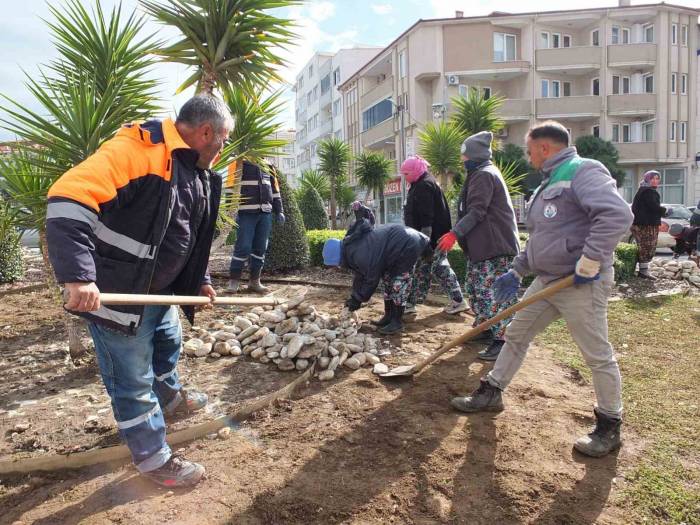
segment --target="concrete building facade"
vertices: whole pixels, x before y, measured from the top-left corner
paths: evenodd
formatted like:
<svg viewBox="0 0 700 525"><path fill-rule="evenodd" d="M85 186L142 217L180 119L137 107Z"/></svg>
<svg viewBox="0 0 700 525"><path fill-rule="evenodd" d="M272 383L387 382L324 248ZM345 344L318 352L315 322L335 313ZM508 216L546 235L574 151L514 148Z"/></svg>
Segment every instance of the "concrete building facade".
<svg viewBox="0 0 700 525"><path fill-rule="evenodd" d="M317 148L318 141L333 136L344 139L343 111L341 95L337 88L378 52L382 48L374 47L354 47L356 48L341 49L335 53L316 53L298 74L294 85L296 133L295 149L296 159L296 174L298 178L304 170L317 168L319 163Z"/></svg>
<svg viewBox="0 0 700 525"><path fill-rule="evenodd" d="M500 139L523 147L527 129L538 121L556 118L570 130L573 140L583 135L596 135L614 142L627 175L620 192L630 201L644 172L652 167L662 173L661 195L664 202L687 204L697 199L700 188L694 141L698 128L698 90L693 88L698 83L698 9L664 4L516 14L496 13L483 17L440 19L418 21L341 85L344 103L346 138L355 153L365 149L381 150L399 163L402 152L397 107L404 106L405 154L417 150L418 132L428 122L449 118L454 109L452 99L474 88L485 94L506 97L499 111L506 124ZM386 200L388 220L395 220L400 203L400 193Z"/></svg>
<svg viewBox="0 0 700 525"><path fill-rule="evenodd" d="M274 134L272 138L286 141L286 144L272 156L266 157L267 161L275 165L285 178L287 182L291 187L296 188L298 184L296 173L296 157L294 148L296 132L293 128L288 130L280 131Z"/></svg>

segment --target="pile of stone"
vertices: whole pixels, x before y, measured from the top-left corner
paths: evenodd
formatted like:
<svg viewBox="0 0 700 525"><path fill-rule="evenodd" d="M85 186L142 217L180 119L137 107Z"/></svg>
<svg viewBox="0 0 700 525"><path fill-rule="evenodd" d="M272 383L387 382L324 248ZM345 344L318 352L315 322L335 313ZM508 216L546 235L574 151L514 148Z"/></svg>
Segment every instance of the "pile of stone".
<svg viewBox="0 0 700 525"><path fill-rule="evenodd" d="M700 288L700 269L694 261L690 260L685 260L681 261L677 259L667 260L659 258L654 258L650 265L650 272L654 277L658 278L676 280L684 280L697 287Z"/></svg>
<svg viewBox="0 0 700 525"><path fill-rule="evenodd" d="M387 365L381 363L381 358L391 354L391 349L381 347L378 340L369 335L359 333L361 322L356 314L343 310L339 316L318 312L315 307L304 302L303 295L276 307L256 307L234 318L230 325L218 320L209 323L208 328L192 326L193 337L186 341L183 348L185 354L194 357L248 356L262 363L273 363L279 370L288 371L305 371L313 361L317 361L316 374L320 380L331 380L340 366L355 370L365 366L372 366L374 373L379 374L388 371Z"/></svg>

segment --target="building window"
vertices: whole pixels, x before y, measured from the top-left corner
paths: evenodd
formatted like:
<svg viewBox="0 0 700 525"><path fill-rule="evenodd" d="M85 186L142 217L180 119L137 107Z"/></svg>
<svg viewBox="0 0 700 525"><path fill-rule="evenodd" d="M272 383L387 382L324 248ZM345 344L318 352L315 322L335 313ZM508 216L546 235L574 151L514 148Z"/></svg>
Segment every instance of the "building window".
<svg viewBox="0 0 700 525"><path fill-rule="evenodd" d="M612 27L611 38L611 44L619 44L621 39L621 30L620 26L613 25Z"/></svg>
<svg viewBox="0 0 700 525"><path fill-rule="evenodd" d="M631 126L628 124L623 124L622 127L622 141L623 143L627 143L631 142Z"/></svg>
<svg viewBox="0 0 700 525"><path fill-rule="evenodd" d="M399 78L405 78L406 76L406 52L402 50L399 54Z"/></svg>
<svg viewBox="0 0 700 525"><path fill-rule="evenodd" d="M516 56L516 35L503 33L494 33L494 62L499 62L514 61Z"/></svg>
<svg viewBox="0 0 700 525"><path fill-rule="evenodd" d="M548 98L549 96L549 81L547 80L541 80L541 97L544 98Z"/></svg>
<svg viewBox="0 0 700 525"><path fill-rule="evenodd" d="M563 83L563 97L567 97L571 96L571 82L565 81Z"/></svg>
<svg viewBox="0 0 700 525"><path fill-rule="evenodd" d="M684 202L685 190L685 168L668 168L661 171L661 181L658 190L661 196L662 203L681 204Z"/></svg>
<svg viewBox="0 0 700 525"><path fill-rule="evenodd" d="M685 122L680 122L680 134L679 136L681 144L686 142L686 137L687 123Z"/></svg>
<svg viewBox="0 0 700 525"><path fill-rule="evenodd" d="M599 96L600 94L600 83L599 78L593 78L591 84L591 91L593 96Z"/></svg>
<svg viewBox="0 0 700 525"><path fill-rule="evenodd" d="M468 86L463 84L459 84L458 87L458 93L460 97L467 98L468 94Z"/></svg>
<svg viewBox="0 0 700 525"><path fill-rule="evenodd" d="M308 67L308 76L310 79L313 75L313 64Z"/></svg>
<svg viewBox="0 0 700 525"><path fill-rule="evenodd" d="M622 28L622 43L625 44L629 44L630 42L630 29L628 28Z"/></svg>
<svg viewBox="0 0 700 525"><path fill-rule="evenodd" d="M392 104L391 99L386 99L365 110L362 115L363 119L363 132L392 117Z"/></svg>
<svg viewBox="0 0 700 525"><path fill-rule="evenodd" d="M673 45L677 45L678 41L678 25L674 23L672 23L671 28L671 44Z"/></svg>
<svg viewBox="0 0 700 525"><path fill-rule="evenodd" d="M612 126L612 130L611 141L614 143L619 143L620 141L620 125L618 124L613 124Z"/></svg>
<svg viewBox="0 0 700 525"><path fill-rule="evenodd" d="M647 74L643 76L644 90L645 93L654 93L654 79L653 74Z"/></svg>
<svg viewBox="0 0 700 525"><path fill-rule="evenodd" d="M616 95L619 94L629 94L630 90L630 77L621 77L617 75L613 75L612 80L612 94Z"/></svg>
<svg viewBox="0 0 700 525"><path fill-rule="evenodd" d="M550 47L550 36L549 32L540 32L540 48L546 49Z"/></svg>
<svg viewBox="0 0 700 525"><path fill-rule="evenodd" d="M329 91L331 86L330 73L322 78L320 83L321 89L321 93L322 95Z"/></svg>
<svg viewBox="0 0 700 525"><path fill-rule="evenodd" d="M333 102L333 116L336 117L341 114L341 100L337 100Z"/></svg>
<svg viewBox="0 0 700 525"><path fill-rule="evenodd" d="M643 31L644 43L653 43L654 41L654 26L653 24L649 24L644 26Z"/></svg>
<svg viewBox="0 0 700 525"><path fill-rule="evenodd" d="M560 48L561 46L561 34L559 33L552 33L552 47L555 48Z"/></svg>
<svg viewBox="0 0 700 525"><path fill-rule="evenodd" d="M637 190L637 187L635 179L634 171L628 168L624 170L625 175L620 190L622 196L626 202L631 203L633 200Z"/></svg>
<svg viewBox="0 0 700 525"><path fill-rule="evenodd" d="M490 87L483 87L482 89L482 93L483 99L487 100L488 99L491 97L492 91Z"/></svg>
<svg viewBox="0 0 700 525"><path fill-rule="evenodd" d="M307 105L310 105L312 103L312 99L313 93L314 92L310 91L307 94Z"/></svg>
<svg viewBox="0 0 700 525"><path fill-rule="evenodd" d="M319 99L318 98L318 86L314 86L313 91L313 100Z"/></svg>
<svg viewBox="0 0 700 525"><path fill-rule="evenodd" d="M561 83L557 80L553 80L551 83L551 96L554 98L559 98L561 95L560 87Z"/></svg>
<svg viewBox="0 0 700 525"><path fill-rule="evenodd" d="M681 45L685 47L687 47L688 43L688 25L682 25L681 28Z"/></svg>
<svg viewBox="0 0 700 525"><path fill-rule="evenodd" d="M654 133L654 121L650 121L642 123L642 130L643 142L655 142Z"/></svg>
<svg viewBox="0 0 700 525"><path fill-rule="evenodd" d="M572 39L571 35L563 35L562 40L563 46L561 47L567 48L571 47L572 43Z"/></svg>
<svg viewBox="0 0 700 525"><path fill-rule="evenodd" d="M612 78L612 95L616 95L620 94L620 77L617 75L613 75Z"/></svg>
<svg viewBox="0 0 700 525"><path fill-rule="evenodd" d="M591 45L594 46L600 46L600 33L599 29L595 29L591 31Z"/></svg>
<svg viewBox="0 0 700 525"><path fill-rule="evenodd" d="M671 76L671 92L672 94L676 94L677 79L677 75L676 73L672 73Z"/></svg>
<svg viewBox="0 0 700 525"><path fill-rule="evenodd" d="M669 142L675 142L676 140L676 132L677 124L675 121L671 121L670 124Z"/></svg>
<svg viewBox="0 0 700 525"><path fill-rule="evenodd" d="M681 94L683 95L687 95L687 74L681 74Z"/></svg>
<svg viewBox="0 0 700 525"><path fill-rule="evenodd" d="M592 135L595 137L599 138L600 136L600 126L596 125L592 127Z"/></svg>
<svg viewBox="0 0 700 525"><path fill-rule="evenodd" d="M629 94L630 92L631 81L630 77L622 77L622 90L623 94Z"/></svg>
<svg viewBox="0 0 700 525"><path fill-rule="evenodd" d="M336 68L333 72L333 85L336 86L340 84L340 72L339 68Z"/></svg>

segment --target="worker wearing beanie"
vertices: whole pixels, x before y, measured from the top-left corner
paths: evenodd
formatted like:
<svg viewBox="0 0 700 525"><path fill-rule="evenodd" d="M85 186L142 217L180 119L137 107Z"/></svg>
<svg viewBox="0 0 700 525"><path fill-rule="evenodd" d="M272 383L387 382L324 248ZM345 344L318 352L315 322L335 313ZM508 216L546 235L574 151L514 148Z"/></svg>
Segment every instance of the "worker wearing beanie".
<svg viewBox="0 0 700 525"><path fill-rule="evenodd" d="M451 231L445 234L438 243L438 249L447 253L457 240L466 257L466 291L475 315L474 326L494 316L515 303L516 297L502 303L494 301L491 288L497 278L508 272L512 258L519 253L518 235L515 215L509 194L501 173L491 160L492 156L491 144L493 137L492 132L480 132L467 138L461 147L462 157L467 175L460 196L458 206L458 221ZM496 359L504 343L504 335L509 318L495 325L485 333L485 339L490 342L487 349L479 353L479 358L492 361Z"/></svg>
<svg viewBox="0 0 700 525"><path fill-rule="evenodd" d="M408 192L404 213L404 222L406 226L422 232L429 237L432 250L427 252L426 256L419 259L413 272L413 281L410 295L405 310L406 314L415 313L415 305L423 303L427 295L432 277L435 276L451 301L444 309L444 313L455 314L469 309L463 297L459 280L452 268L444 252L432 252L441 236L450 230L452 225L448 203L442 190L435 179L428 171L429 163L417 154L407 158L401 165L400 172L410 186Z"/></svg>

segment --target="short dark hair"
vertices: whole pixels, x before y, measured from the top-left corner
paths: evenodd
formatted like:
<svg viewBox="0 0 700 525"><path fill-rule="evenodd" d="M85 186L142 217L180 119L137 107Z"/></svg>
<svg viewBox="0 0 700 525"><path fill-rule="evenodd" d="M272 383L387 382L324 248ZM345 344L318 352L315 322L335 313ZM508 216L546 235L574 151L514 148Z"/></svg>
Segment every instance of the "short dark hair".
<svg viewBox="0 0 700 525"><path fill-rule="evenodd" d="M570 137L566 128L558 122L552 120L543 122L532 127L528 132L527 137L533 140L540 139L548 139L568 147L570 143Z"/></svg>
<svg viewBox="0 0 700 525"><path fill-rule="evenodd" d="M202 124L209 123L215 128L217 132L227 126L233 128L233 119L229 110L222 100L213 96L205 95L199 95L191 98L182 106L178 114L176 122L184 123L194 127L202 126Z"/></svg>

